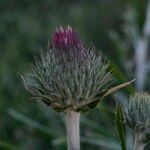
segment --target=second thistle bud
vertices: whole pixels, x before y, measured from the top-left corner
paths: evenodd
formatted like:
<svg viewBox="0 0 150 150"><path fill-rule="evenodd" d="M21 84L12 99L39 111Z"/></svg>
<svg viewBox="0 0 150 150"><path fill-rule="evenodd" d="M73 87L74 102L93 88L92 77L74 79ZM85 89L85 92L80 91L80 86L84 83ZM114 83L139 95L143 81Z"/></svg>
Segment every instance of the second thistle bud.
<svg viewBox="0 0 150 150"><path fill-rule="evenodd" d="M136 94L132 96L131 95L129 100L128 102L124 108L123 111L124 109L124 114L126 121L129 126L130 127L136 131L137 129L137 131L141 131L146 130L150 128L150 95L146 93L136 93Z"/></svg>

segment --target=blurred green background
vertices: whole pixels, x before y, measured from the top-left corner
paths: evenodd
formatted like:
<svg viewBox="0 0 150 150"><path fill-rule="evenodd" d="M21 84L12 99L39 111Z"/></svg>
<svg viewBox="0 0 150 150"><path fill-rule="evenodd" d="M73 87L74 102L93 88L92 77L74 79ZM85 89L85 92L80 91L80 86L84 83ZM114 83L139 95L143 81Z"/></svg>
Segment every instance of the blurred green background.
<svg viewBox="0 0 150 150"><path fill-rule="evenodd" d="M0 149L9 150L17 149L22 150L49 150L66 150L65 126L63 117L46 107L46 106L35 101L30 98L30 94L26 92L23 86L20 75L30 70L29 63L34 62L34 56L39 56L41 50L46 49L48 41L56 27L66 25L72 26L79 34L87 46L90 42L94 43L97 49L103 51L103 53L107 58L111 60L111 66L116 77L115 80L116 84L122 83L135 77L135 68L136 66L134 62L135 54L135 50L133 42L133 37L130 31L131 28L141 36L145 19L145 13L147 6L147 0L72 0L0 0ZM110 97L104 100L95 110L81 118L81 147L85 150L117 150L121 149L116 131L114 118L115 102L113 97ZM149 90L149 85L148 72L147 74L145 88L145 90ZM124 90L127 95L133 91L135 87L131 87ZM121 91L118 95L122 96Z"/></svg>

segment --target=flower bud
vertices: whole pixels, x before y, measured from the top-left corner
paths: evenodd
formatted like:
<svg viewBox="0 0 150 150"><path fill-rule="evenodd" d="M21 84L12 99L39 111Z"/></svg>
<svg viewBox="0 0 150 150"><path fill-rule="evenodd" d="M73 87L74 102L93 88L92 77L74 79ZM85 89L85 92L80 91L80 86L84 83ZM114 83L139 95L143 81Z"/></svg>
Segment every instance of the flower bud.
<svg viewBox="0 0 150 150"><path fill-rule="evenodd" d="M135 95L134 96L130 96L128 103L124 106L123 111L124 109L124 113L125 119L126 121L129 126L130 127L136 131L136 130L139 131L146 130L150 128L150 95L146 93L135 93Z"/></svg>

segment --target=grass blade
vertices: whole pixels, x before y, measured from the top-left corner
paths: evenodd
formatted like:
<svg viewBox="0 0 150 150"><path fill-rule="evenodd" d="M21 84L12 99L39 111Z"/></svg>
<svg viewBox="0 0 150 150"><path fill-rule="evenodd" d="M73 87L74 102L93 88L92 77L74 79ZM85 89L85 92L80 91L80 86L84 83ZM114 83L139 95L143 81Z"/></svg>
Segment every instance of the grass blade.
<svg viewBox="0 0 150 150"><path fill-rule="evenodd" d="M126 150L126 146L125 133L125 129L122 123L123 117L122 111L121 107L117 104L116 103L116 108L115 119L116 125L118 132L119 137L121 144L122 150Z"/></svg>

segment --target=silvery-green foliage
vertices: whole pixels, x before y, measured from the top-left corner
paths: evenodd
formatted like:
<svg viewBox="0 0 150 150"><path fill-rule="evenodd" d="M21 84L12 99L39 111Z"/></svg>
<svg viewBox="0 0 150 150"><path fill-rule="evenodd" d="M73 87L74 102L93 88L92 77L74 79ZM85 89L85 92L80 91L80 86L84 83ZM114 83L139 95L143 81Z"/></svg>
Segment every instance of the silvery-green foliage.
<svg viewBox="0 0 150 150"><path fill-rule="evenodd" d="M126 121L129 126L130 127L136 131L144 131L149 130L150 126L150 96L149 94L140 92L141 93L134 93L136 94L132 96L131 95L127 104L126 102L126 106L125 104L123 108L125 119Z"/></svg>
<svg viewBox="0 0 150 150"><path fill-rule="evenodd" d="M48 105L57 111L64 112L69 109L82 112L86 112L95 107L110 86L112 82L111 77L111 73L107 70L109 65L109 64L104 62L102 54L96 54L91 46L90 48L85 51L86 58L82 61L75 60L71 61L66 61L66 57L62 55L58 57L56 53L57 49L53 48L49 49L47 53L41 55L41 59L36 59L35 64L32 68L31 72L26 74L23 78L26 89L32 94L35 99L41 100Z"/></svg>

